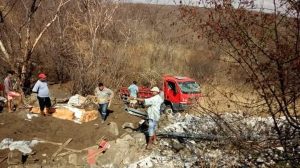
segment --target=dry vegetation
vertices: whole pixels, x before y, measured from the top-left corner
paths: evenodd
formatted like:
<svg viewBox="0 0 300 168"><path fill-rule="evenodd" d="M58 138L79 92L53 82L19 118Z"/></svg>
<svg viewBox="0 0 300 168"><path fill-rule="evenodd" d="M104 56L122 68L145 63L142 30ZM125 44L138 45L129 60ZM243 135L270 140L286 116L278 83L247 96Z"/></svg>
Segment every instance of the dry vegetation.
<svg viewBox="0 0 300 168"><path fill-rule="evenodd" d="M283 13L275 15L249 12L242 7L237 10L219 1L213 1L217 8L210 10L183 6L179 7L143 5L139 4L122 4L106 0L60 0L52 1L30 0L2 0L0 4L0 34L1 54L2 77L8 68L13 68L19 72L19 76L26 81L35 80L37 72L46 72L52 81L61 82L72 81L72 93L91 94L98 81L102 81L111 88L117 89L121 86L128 85L132 80L136 80L145 85L154 85L158 83L162 74L186 75L198 79L202 85L207 85L204 90L206 105L197 107L197 112L201 111L207 113L219 121L221 112L244 112L245 116L263 113L273 119L274 128L277 135L276 139L268 142L284 147L283 158L293 166L299 163L299 153L294 151L299 144L299 79L299 51L300 39L299 6L291 1L282 1L286 4L291 3L290 9L296 17L290 18L290 13ZM225 127L224 132L234 135L239 135L239 130L229 129L240 125L223 125L220 121L218 125ZM246 153L251 149L252 143L238 143L239 137L233 141L238 149L243 145ZM287 118L287 124L281 127L278 119L283 116ZM262 152L270 147L263 146L256 151ZM23 76L21 69L25 69Z"/></svg>
<svg viewBox="0 0 300 168"><path fill-rule="evenodd" d="M144 84L153 84L152 80L159 80L162 74L189 75L202 81L213 76L217 62L212 59L212 51L205 40L197 41L198 37L179 19L179 12L176 7L164 6L149 6L138 4L120 4L109 1L81 0L72 0L71 3L67 3L61 8L57 18L43 34L30 56L28 63L35 70L27 76L31 78L40 71L44 71L49 75L51 80L63 82L70 80L74 81L73 92L85 94L90 93L98 81L103 81L109 86L117 88L121 85L128 85L134 78ZM29 0L25 1L2 1L0 5L4 18L1 24L1 40L12 59L6 60L11 66L20 71L18 65L23 63L22 56L26 47L24 43L27 36L22 26L30 23L30 38L28 43L32 44L33 39L41 32L41 28L55 16L59 1L43 2ZM37 8L30 22L26 22L26 15L25 6L23 2L30 6L34 1Z"/></svg>

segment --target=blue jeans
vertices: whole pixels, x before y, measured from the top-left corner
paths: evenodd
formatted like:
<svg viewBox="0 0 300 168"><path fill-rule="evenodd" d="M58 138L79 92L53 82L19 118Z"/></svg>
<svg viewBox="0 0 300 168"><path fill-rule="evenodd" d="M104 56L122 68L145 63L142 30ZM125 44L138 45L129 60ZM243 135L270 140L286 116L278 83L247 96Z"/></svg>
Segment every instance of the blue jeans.
<svg viewBox="0 0 300 168"><path fill-rule="evenodd" d="M149 124L148 133L150 137L154 135L155 133L155 132L157 125L157 121L150 119L149 118L149 122L148 120Z"/></svg>
<svg viewBox="0 0 300 168"><path fill-rule="evenodd" d="M108 103L103 103L105 104L99 104L99 106L98 110L100 113L103 120L106 120L107 115Z"/></svg>

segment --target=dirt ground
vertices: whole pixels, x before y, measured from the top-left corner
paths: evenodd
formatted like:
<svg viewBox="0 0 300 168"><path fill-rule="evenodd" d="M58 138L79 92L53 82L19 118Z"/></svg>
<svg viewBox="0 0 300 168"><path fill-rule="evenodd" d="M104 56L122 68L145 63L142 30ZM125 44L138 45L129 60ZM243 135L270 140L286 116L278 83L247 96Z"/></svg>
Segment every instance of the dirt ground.
<svg viewBox="0 0 300 168"><path fill-rule="evenodd" d="M4 112L0 113L0 142L5 138L12 138L15 140L31 140L34 138L39 138L50 141L62 143L70 138L74 139L67 145L68 148L79 149L83 149L92 146L96 145L97 140L104 136L109 140L113 140L117 138L122 135L125 131L121 127L123 123L127 122L131 122L137 124L141 119L137 117L130 115L124 111L121 103L114 103L110 109L112 110L107 120L102 125L99 118L93 121L87 122L89 123L78 124L71 121L58 119L50 116L45 117L39 116L40 117L35 117L30 121L25 120L27 112L26 110L22 110L12 113L7 113L5 108ZM35 159L37 159L37 163L41 163L43 159L49 160L51 156L58 148L56 145L44 144L41 143L33 148L36 152ZM113 121L117 123L119 130L119 136L115 136L107 131L108 124ZM0 150L0 157L8 156L7 155L9 151L7 150ZM0 163L0 167L7 167L7 162L5 161ZM46 157L41 155L45 155L46 153Z"/></svg>

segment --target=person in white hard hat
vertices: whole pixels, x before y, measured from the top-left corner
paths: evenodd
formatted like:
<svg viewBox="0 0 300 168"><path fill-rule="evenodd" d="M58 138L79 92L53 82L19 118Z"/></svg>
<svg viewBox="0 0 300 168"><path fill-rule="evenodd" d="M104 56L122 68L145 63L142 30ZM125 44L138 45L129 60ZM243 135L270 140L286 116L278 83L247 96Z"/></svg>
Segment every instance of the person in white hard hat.
<svg viewBox="0 0 300 168"><path fill-rule="evenodd" d="M136 99L139 101L144 101L145 106L149 106L147 110L149 123L148 134L149 134L149 138L146 149L151 149L151 148L153 144L156 140L155 129L156 131L157 124L160 118L160 109L161 105L163 102L163 100L160 95L159 96L160 91L158 87L153 87L151 90L152 94L153 92L153 97L145 99L139 98Z"/></svg>

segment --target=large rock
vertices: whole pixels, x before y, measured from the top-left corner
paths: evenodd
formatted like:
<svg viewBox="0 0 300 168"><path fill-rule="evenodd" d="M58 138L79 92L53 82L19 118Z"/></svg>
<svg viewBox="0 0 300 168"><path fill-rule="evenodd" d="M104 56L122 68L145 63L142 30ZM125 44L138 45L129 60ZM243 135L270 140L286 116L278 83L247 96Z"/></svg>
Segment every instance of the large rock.
<svg viewBox="0 0 300 168"><path fill-rule="evenodd" d="M128 141L127 140L119 139L116 141L110 141L109 144L111 145L109 149L102 155L98 157L96 162L96 166L103 167L111 168L118 167L127 156L129 152L130 146Z"/></svg>
<svg viewBox="0 0 300 168"><path fill-rule="evenodd" d="M110 146L111 146L104 154L99 156L97 159L96 165L100 166L101 167L107 167L111 168L118 167L123 167L123 166L132 162L139 158L141 154L137 152L141 149L139 147L135 145L135 139L131 136L127 134L125 134L115 141L113 141L109 142Z"/></svg>
<svg viewBox="0 0 300 168"><path fill-rule="evenodd" d="M119 135L119 131L118 126L115 122L110 122L108 126L108 131L114 135L117 136Z"/></svg>

